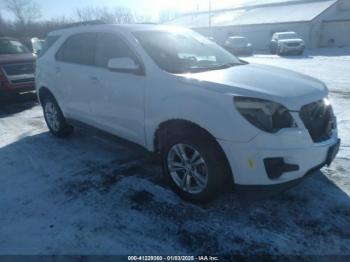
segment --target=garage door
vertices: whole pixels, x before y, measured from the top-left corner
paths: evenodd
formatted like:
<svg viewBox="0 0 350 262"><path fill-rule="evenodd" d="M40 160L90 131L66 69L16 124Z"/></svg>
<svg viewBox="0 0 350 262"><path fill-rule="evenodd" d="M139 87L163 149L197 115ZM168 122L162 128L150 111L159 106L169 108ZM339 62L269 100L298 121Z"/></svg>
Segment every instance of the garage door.
<svg viewBox="0 0 350 262"><path fill-rule="evenodd" d="M348 21L333 21L323 22L321 29L321 46L324 47L337 47L350 46L350 20L346 20Z"/></svg>

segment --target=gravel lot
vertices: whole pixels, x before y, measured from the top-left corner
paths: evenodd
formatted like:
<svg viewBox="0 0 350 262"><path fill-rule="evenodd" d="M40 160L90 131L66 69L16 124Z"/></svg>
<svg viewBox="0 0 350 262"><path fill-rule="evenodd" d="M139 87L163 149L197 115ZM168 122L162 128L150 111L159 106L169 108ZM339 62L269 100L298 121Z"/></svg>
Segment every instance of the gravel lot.
<svg viewBox="0 0 350 262"><path fill-rule="evenodd" d="M141 152L90 135L79 130L67 140L56 139L49 134L44 122L41 109L31 96L25 96L16 101L0 103L0 254L51 255L121 255L151 255L162 254L181 255L196 254L200 255L247 254L299 255L350 254L350 73L350 50L315 50L302 57L281 57L266 55L259 55L246 59L251 62L280 66L314 76L326 82L331 91L330 96L338 116L340 133L343 142L340 154L331 168L326 168L316 175L307 179L303 183L287 192L265 199L246 199L235 193L226 194L216 201L206 206L196 206L182 201L162 183L160 167Z"/></svg>

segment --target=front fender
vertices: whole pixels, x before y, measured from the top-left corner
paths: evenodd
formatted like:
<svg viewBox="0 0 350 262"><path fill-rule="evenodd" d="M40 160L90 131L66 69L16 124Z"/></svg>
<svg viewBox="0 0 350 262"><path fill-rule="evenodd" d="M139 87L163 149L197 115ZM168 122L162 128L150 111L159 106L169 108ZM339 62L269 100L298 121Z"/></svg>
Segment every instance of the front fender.
<svg viewBox="0 0 350 262"><path fill-rule="evenodd" d="M232 95L210 91L199 86L189 85L179 82L175 84L165 87L160 87L154 86L149 88L146 94L146 119L145 123L146 145L150 151L154 151L154 140L156 132L161 124L170 120L183 120L194 123L206 130L213 136L218 139L241 142L248 141L257 135L258 131L253 129L248 122L244 120L237 110L235 110Z"/></svg>

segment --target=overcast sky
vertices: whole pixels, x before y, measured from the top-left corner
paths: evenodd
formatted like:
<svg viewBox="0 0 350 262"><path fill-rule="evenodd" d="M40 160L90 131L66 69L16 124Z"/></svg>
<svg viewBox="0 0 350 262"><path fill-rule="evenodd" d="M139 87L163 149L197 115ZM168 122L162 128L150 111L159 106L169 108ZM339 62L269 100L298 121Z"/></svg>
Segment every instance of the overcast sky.
<svg viewBox="0 0 350 262"><path fill-rule="evenodd" d="M51 18L64 16L68 17L72 16L73 12L76 8L87 6L105 6L109 7L118 6L124 6L133 10L134 12L151 16L153 19L157 19L160 10L170 8L176 9L182 12L190 12L198 9L203 10L208 9L209 4L209 0L35 0L41 7L43 19L47 19ZM292 1L290 0L211 0L213 9L217 9L239 5L243 5L257 3ZM4 17L9 17L4 8L3 4L4 0L0 0L0 4L2 1L1 12Z"/></svg>

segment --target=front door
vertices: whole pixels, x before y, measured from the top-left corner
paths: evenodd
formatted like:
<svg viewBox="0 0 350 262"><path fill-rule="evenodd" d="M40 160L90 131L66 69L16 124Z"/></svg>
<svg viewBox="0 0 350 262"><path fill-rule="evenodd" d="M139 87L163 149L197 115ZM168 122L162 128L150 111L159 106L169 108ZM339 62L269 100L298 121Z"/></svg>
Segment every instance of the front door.
<svg viewBox="0 0 350 262"><path fill-rule="evenodd" d="M97 124L104 129L123 138L141 145L145 145L144 126L144 106L146 78L145 75L139 75L134 73L118 72L112 71L108 69L108 61L113 58L131 58L137 64L141 65L140 61L134 51L128 45L126 41L120 35L109 33L103 33L98 36L95 61L96 69L95 74L90 76L93 81L98 84L99 88L95 90L94 98L91 104L91 108Z"/></svg>

